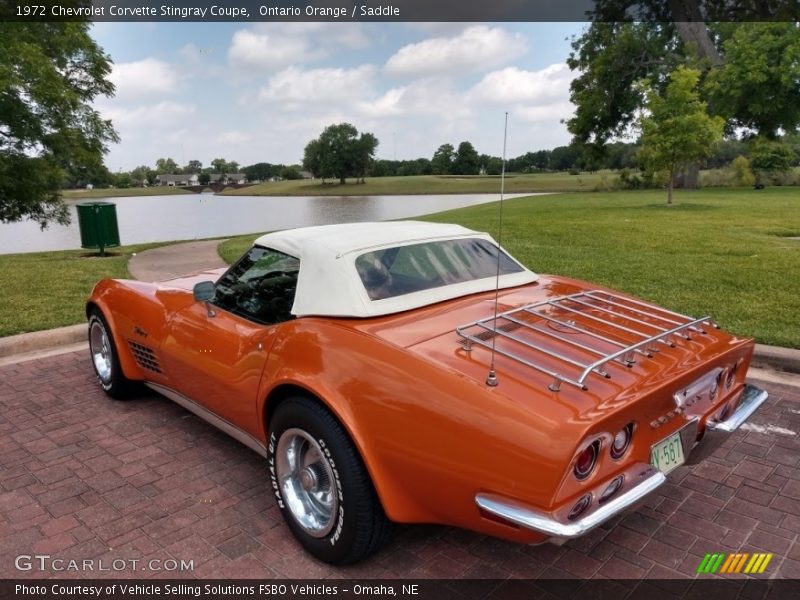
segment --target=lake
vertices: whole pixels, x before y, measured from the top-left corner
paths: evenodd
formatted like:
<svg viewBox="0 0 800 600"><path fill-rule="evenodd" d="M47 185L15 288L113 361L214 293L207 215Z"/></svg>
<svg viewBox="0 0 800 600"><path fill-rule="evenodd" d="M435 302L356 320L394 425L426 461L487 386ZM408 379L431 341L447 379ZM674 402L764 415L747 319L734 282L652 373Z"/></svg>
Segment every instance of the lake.
<svg viewBox="0 0 800 600"><path fill-rule="evenodd" d="M499 200L499 194L333 197L219 196L212 194L187 194L185 195L122 197L106 200L116 204L121 244L130 244L220 237L315 225L350 222L377 221L412 217ZM0 254L76 249L81 247L75 204L101 199L69 201L72 221L69 226L52 225L42 232L36 223L29 221L0 225ZM506 199L535 194L506 194Z"/></svg>

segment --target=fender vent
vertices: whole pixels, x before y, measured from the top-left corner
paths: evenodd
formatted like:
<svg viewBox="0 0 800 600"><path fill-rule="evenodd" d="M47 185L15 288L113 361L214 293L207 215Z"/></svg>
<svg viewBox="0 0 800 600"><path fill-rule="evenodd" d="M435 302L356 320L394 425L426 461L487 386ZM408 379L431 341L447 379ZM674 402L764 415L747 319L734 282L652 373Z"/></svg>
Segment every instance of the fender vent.
<svg viewBox="0 0 800 600"><path fill-rule="evenodd" d="M157 373L162 373L158 360L153 350L146 346L133 342L129 342L130 347L135 358L139 366L144 369Z"/></svg>

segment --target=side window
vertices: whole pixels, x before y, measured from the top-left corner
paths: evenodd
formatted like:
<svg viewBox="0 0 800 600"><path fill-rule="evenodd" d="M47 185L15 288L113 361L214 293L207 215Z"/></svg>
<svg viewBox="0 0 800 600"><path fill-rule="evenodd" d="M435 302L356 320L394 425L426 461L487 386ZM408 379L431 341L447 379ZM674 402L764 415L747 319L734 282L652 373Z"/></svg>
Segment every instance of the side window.
<svg viewBox="0 0 800 600"><path fill-rule="evenodd" d="M290 311L293 304L296 290L300 261L296 258L271 249L255 246L238 261L216 284L216 293L212 303L223 309L259 323L268 324L279 323L293 318Z"/></svg>

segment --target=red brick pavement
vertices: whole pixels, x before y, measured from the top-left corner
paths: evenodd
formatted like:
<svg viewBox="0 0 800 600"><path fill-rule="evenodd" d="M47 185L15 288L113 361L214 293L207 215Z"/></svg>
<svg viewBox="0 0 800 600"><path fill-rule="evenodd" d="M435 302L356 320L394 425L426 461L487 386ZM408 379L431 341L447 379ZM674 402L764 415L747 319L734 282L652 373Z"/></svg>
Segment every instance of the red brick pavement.
<svg viewBox="0 0 800 600"><path fill-rule="evenodd" d="M45 554L64 559L138 560L138 568L152 560L193 560L195 570L182 573L139 570L106 573L62 571L57 576L213 577L494 578L577 577L614 578L691 578L706 551L762 551L776 553L766 575L800 579L800 468L800 389L767 384L771 399L750 422L783 430L736 432L709 460L695 467L680 467L644 507L565 545L523 546L451 528L428 526L400 527L393 541L375 557L351 568L335 568L308 558L288 532L268 490L264 464L257 455L160 396L150 395L126 402L111 401L96 387L86 354L74 353L0 368L0 578L44 577L53 571L16 571L14 558L23 554Z"/></svg>

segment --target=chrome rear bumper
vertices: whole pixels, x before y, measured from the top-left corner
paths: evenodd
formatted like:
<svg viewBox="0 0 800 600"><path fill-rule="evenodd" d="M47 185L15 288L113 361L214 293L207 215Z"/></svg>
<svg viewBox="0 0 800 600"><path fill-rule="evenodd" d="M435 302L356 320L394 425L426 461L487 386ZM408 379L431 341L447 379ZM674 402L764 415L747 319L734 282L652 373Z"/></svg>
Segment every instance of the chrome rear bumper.
<svg viewBox="0 0 800 600"><path fill-rule="evenodd" d="M709 420L707 424L707 428L714 431L720 431L729 433L734 431L752 415L768 398L768 393L764 390L746 383L737 408L732 415L724 421L715 421Z"/></svg>
<svg viewBox="0 0 800 600"><path fill-rule="evenodd" d="M513 524L546 535L559 541L579 537L608 520L636 505L666 481L665 475L658 470L651 470L643 479L620 495L599 506L596 510L579 519L566 522L556 519L552 515L540 512L518 501L493 494L483 493L476 495L475 500L478 507L489 514ZM736 430L768 399L768 392L747 383L742 393L738 406L732 415L724 421L709 421L706 425L706 434L701 443L690 452L687 464L696 463L699 458L707 453L700 450L711 450L719 439Z"/></svg>
<svg viewBox="0 0 800 600"><path fill-rule="evenodd" d="M475 499L477 506L490 514L517 525L552 537L566 539L579 537L608 520L643 500L648 495L666 481L666 477L661 472L652 470L643 480L617 497L603 504L596 510L584 517L566 523L559 521L548 515L537 511L513 500L490 494L478 494Z"/></svg>

